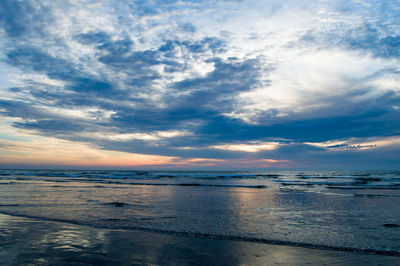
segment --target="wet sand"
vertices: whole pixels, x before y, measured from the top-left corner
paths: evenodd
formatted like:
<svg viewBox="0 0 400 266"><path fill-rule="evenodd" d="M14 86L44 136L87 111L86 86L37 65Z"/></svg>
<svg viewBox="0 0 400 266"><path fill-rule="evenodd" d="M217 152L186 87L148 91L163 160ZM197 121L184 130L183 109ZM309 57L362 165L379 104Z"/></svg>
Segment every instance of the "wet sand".
<svg viewBox="0 0 400 266"><path fill-rule="evenodd" d="M59 222L48 221L0 214L0 264L9 265L138 265L278 265L400 265L400 257L315 249L239 241L221 240L165 235L157 233L128 230L102 229Z"/></svg>

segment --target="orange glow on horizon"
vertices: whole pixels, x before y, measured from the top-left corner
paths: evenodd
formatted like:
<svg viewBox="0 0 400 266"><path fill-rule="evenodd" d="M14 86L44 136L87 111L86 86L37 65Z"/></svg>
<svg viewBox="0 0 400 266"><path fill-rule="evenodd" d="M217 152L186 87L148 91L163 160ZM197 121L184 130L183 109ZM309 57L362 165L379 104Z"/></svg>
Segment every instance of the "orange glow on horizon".
<svg viewBox="0 0 400 266"><path fill-rule="evenodd" d="M279 165L290 163L286 160L264 159L221 159L199 158L184 158L172 156L166 156L142 154L115 151L103 150L86 143L69 141L45 137L41 137L33 141L26 142L22 141L3 141L0 150L1 165L12 165L16 164L37 165L49 165L87 167L129 167L158 166L167 168L174 167L180 168L203 167L229 167L233 166L243 168L249 168L253 167L257 168L264 167L279 167Z"/></svg>
<svg viewBox="0 0 400 266"><path fill-rule="evenodd" d="M106 150L86 142L77 142L39 135L34 131L15 129L7 125L3 125L4 131L9 133L2 139L0 139L0 166L23 165L28 166L85 167L92 167L101 168L105 167L126 168L142 167L175 168L187 169L199 167L222 168L230 169L235 168L254 168L277 167L287 166L293 162L282 160L276 160L271 158L259 159L226 159L204 158L186 158L175 156L170 156L143 154L118 151Z"/></svg>

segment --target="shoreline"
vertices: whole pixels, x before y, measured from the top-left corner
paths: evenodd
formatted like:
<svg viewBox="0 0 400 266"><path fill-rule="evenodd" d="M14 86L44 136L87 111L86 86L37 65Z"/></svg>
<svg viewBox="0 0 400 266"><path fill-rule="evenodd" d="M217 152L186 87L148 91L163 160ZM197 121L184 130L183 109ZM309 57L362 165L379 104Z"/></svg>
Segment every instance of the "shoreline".
<svg viewBox="0 0 400 266"><path fill-rule="evenodd" d="M119 230L139 232L160 234L169 236L193 238L215 240L236 241L252 243L258 243L262 244L283 246L292 247L296 247L317 250L338 251L355 253L367 255L380 255L398 257L400 258L400 252L391 250L383 250L365 249L350 247L340 247L306 243L300 243L278 240L258 238L253 238L238 236L219 235L195 232L184 232L159 229L154 229L142 227L108 227L94 226L69 220L55 219L26 215L15 214L3 211L0 211L0 215L5 215L22 218L37 220L46 222L65 223L73 225L87 227L95 229L114 230Z"/></svg>
<svg viewBox="0 0 400 266"><path fill-rule="evenodd" d="M24 217L0 213L0 264L39 264L43 265L58 264L141 264L177 264L181 265L192 264L227 265L249 264L256 265L276 264L295 265L303 264L314 265L324 265L339 264L400 265L400 258L396 256L324 249L287 245L234 240L183 236L140 230L113 229L99 228L60 221L55 221Z"/></svg>

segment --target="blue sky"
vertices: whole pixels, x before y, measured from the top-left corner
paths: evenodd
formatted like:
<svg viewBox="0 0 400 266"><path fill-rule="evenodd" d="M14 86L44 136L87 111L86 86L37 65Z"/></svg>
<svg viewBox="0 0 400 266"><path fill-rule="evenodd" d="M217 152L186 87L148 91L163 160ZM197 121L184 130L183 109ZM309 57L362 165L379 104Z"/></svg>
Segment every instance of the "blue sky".
<svg viewBox="0 0 400 266"><path fill-rule="evenodd" d="M0 166L8 167L182 168L221 169L268 168L293 169L399 169L400 159L400 1L234 1L108 1L62 1L2 0L0 6Z"/></svg>

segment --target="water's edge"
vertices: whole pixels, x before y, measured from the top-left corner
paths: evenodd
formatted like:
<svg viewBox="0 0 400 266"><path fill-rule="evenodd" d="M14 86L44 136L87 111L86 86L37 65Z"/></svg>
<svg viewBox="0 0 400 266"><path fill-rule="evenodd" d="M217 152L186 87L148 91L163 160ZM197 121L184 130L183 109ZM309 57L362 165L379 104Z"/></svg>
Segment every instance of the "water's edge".
<svg viewBox="0 0 400 266"><path fill-rule="evenodd" d="M182 231L166 230L142 227L134 226L125 227L121 226L108 226L92 225L90 224L72 220L51 218L36 216L16 214L11 212L0 211L1 214L17 217L40 220L50 222L66 223L81 226L85 226L98 229L115 230L127 230L147 232L184 237L188 237L221 240L225 240L260 243L272 245L277 245L324 250L341 251L373 255L382 255L400 257L400 252L393 250L388 250L366 249L350 247L341 247L326 245L303 243L270 239L261 238L226 235L210 234L195 232L186 232Z"/></svg>

